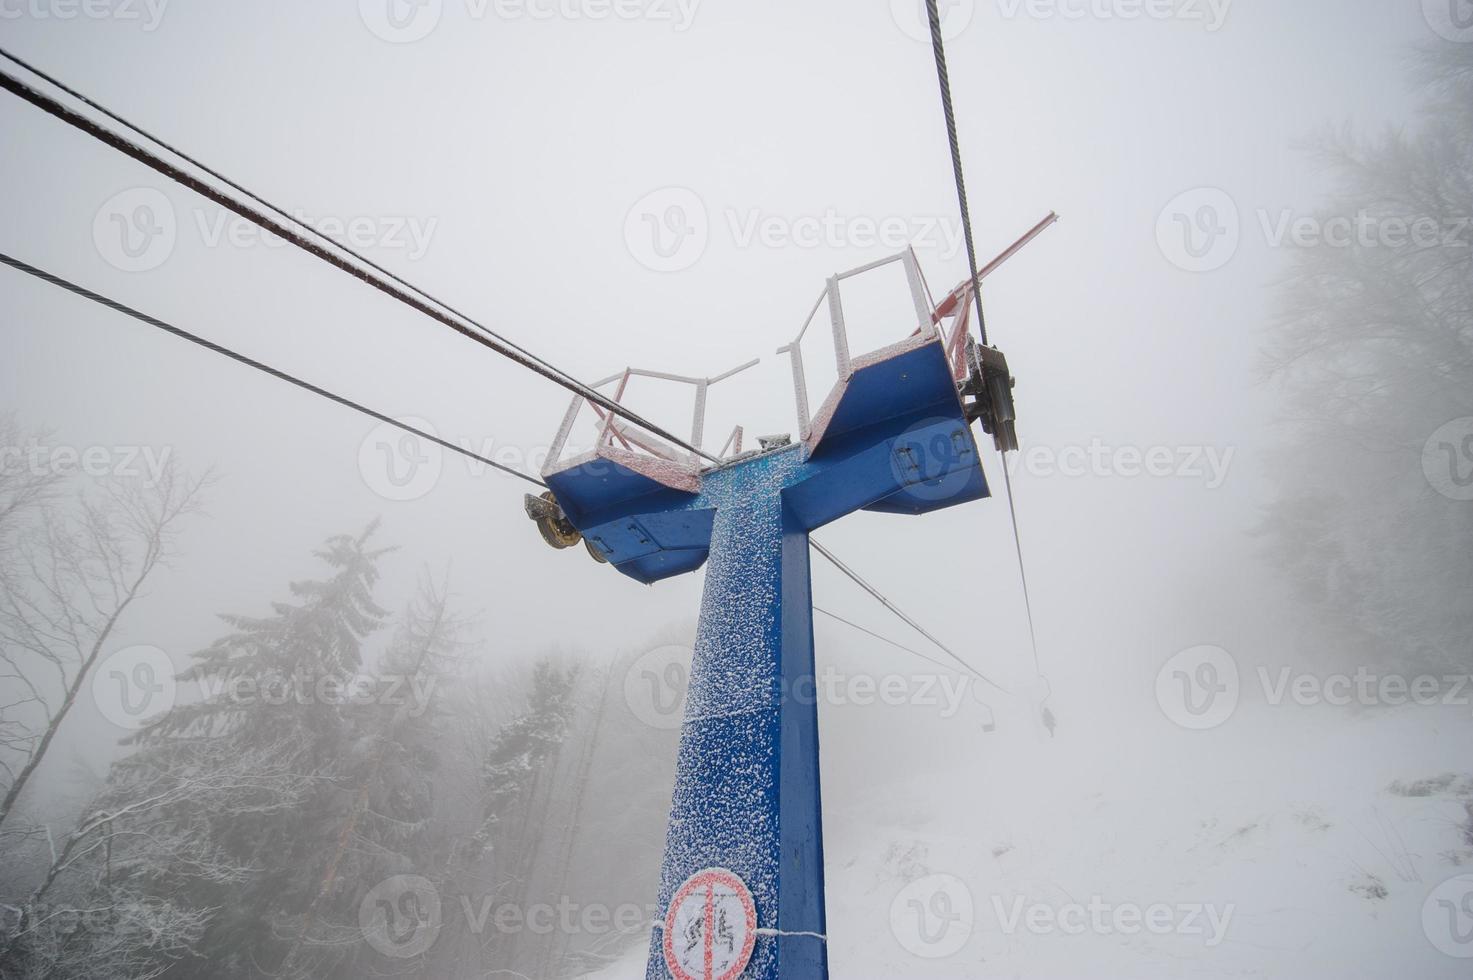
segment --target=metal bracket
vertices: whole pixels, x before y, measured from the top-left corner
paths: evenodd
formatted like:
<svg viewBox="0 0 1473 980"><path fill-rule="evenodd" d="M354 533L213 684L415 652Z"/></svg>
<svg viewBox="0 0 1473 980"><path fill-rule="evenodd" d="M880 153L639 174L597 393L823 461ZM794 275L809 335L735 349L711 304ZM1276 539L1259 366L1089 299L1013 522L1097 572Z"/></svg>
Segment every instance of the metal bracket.
<svg viewBox="0 0 1473 980"><path fill-rule="evenodd" d="M968 420L981 422L983 431L993 436L994 444L999 452L1018 451L1019 445L1016 430L1016 413L1013 395L1016 379L1011 375L1005 355L996 348L983 346L968 336L966 350L968 373L966 379L959 384L959 392L964 398Z"/></svg>

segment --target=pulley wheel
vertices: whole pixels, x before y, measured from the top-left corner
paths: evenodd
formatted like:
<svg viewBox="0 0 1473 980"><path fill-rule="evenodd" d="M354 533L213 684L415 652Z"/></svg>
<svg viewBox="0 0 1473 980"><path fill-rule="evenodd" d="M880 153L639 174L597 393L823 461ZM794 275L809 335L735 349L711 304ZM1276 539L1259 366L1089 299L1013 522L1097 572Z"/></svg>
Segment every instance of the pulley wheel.
<svg viewBox="0 0 1473 980"><path fill-rule="evenodd" d="M574 547L581 539L581 534L564 518L547 516L535 519L538 529L545 541L554 548L559 550ZM541 495L543 499L555 504L555 499L550 490Z"/></svg>

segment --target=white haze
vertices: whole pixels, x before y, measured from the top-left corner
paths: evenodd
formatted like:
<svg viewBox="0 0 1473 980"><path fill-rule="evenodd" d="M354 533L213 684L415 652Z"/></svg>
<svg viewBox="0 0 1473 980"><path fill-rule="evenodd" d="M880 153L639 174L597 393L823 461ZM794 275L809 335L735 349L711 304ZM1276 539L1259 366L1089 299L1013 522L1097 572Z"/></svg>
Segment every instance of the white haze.
<svg viewBox="0 0 1473 980"><path fill-rule="evenodd" d="M927 842L933 872L1023 836L1037 877L1077 872L1079 888L1141 894L1176 884L1162 854L1189 849L1193 822L1289 819L1295 785L1379 744L1352 723L1312 716L1305 744L1281 716L1203 736L1169 724L1153 697L1156 672L1175 652L1206 643L1230 649L1244 668L1295 662L1301 637L1293 609L1250 535L1267 497L1275 404L1253 371L1288 255L1265 240L1257 215L1312 211L1328 181L1296 144L1331 123L1374 133L1411 117L1407 51L1435 38L1413 0L1236 0L1214 32L1198 21L1006 16L1013 4L984 2L949 50L975 221L984 261L1052 209L1063 219L994 276L986 290L991 339L1010 354L1025 447L1201 447L1201 469L1168 477L1015 473L1018 517L1057 738L1041 734L1029 699L996 698L997 733L969 695L954 714L825 705L823 736L834 975L860 976L870 951L907 976L981 976L981 967L917 961L878 946L892 896L879 881L891 843ZM954 216L956 205L929 46L905 35L882 0L704 0L683 32L666 23L474 19L450 2L441 29L417 44L389 45L368 32L353 4L175 2L151 32L125 22L0 19L0 43L286 207L314 216L401 216L421 222L423 257L381 249L374 258L585 380L634 366L706 376L760 355L761 368L732 383L712 410L754 434L794 430L787 363L774 352L794 336L827 275L880 257L880 247L740 244L755 216ZM374 423L7 270L0 270L0 405L67 446L162 446L189 467L217 466L221 478L124 638L161 647L180 665L218 634L217 612L262 613L288 580L313 573L310 547L383 515L387 605L399 606L422 567L449 568L463 606L479 613L490 657L523 658L550 648L608 658L696 615L699 574L643 588L582 556L545 548L522 512L523 485L448 457L435 489L413 502L385 501L363 479L358 452ZM391 414L425 419L452 440L531 453L548 444L568 403L564 392L291 248L207 246L217 209L9 95L0 98L0 249ZM987 451L996 498L917 519L859 513L818 536L982 671L1032 693L1038 691L998 459ZM1007 944L985 951L1001 975L1082 975L1091 962L1163 976L1367 976L1356 963L1240 946L1199 966L1186 951L1142 960ZM1203 186L1227 189L1244 215L1242 248L1224 270L1198 275L1173 266L1156 243L1157 216L1178 193ZM112 195L140 185L161 188L181 217L177 250L160 269L130 274L110 266L93 244L94 215ZM665 274L641 267L625 244L625 214L646 194L671 185L695 190L711 215L711 244L692 268ZM1406 765L1371 764L1355 784L1305 798L1356 801L1389 781L1440 772L1462 719L1387 729ZM910 674L932 669L901 652L821 619L819 670ZM922 643L831 568L814 565L818 604L911 645ZM115 730L83 709L58 746L99 774L118 753ZM948 289L965 274L965 254L924 242L918 251L932 290ZM1243 916L1275 916L1274 889L1214 880ZM1257 882L1295 881L1294 847L1264 845ZM1458 964L1415 946L1413 976L1453 976ZM1374 935L1394 949L1422 942L1417 918ZM1305 928L1354 928L1360 908L1303 917ZM1105 852L1162 867L1083 866ZM1253 942L1297 948L1302 939L1247 931ZM66 799L58 780L38 800Z"/></svg>

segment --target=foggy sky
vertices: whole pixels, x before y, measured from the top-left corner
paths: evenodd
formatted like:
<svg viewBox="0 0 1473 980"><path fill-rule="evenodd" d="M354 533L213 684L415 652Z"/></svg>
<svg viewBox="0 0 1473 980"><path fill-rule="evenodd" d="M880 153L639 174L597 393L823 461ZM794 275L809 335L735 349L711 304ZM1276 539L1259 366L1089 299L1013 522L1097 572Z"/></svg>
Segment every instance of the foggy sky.
<svg viewBox="0 0 1473 980"><path fill-rule="evenodd" d="M684 31L671 22L477 17L447 0L441 24L423 41L393 45L372 34L354 4L174 2L151 31L135 20L0 18L0 43L276 201L309 216L434 222L423 256L382 248L373 257L586 380L633 365L704 376L760 355L762 368L724 391L707 436L718 445L735 419L755 434L796 430L786 362L773 352L794 335L828 275L884 255L883 247L741 244L736 229L754 218L954 219L956 206L929 46L906 35L886 2L701 2ZM1151 709L1149 678L1171 652L1198 643L1224 644L1251 660L1273 640L1273 584L1244 536L1265 496L1261 459L1277 437L1251 365L1288 252L1265 241L1256 213L1309 212L1327 187L1295 142L1342 121L1371 133L1408 117L1407 49L1435 39L1415 1L1237 0L1214 32L1200 21L1039 17L984 1L948 49L983 261L1052 209L1064 219L988 282L988 325L1014 366L1024 447L1198 447L1233 453L1227 478L1017 475L1018 505L1044 661L1066 724L1103 726ZM662 624L696 615L699 574L645 589L574 552L549 551L521 512L522 486L448 457L434 490L411 502L386 501L367 484L358 461L371 422L7 270L0 273L0 407L55 430L54 445L163 447L194 468L219 467L206 518L189 522L176 566L156 578L125 639L163 647L180 664L219 633L216 612L261 613L289 579L317 572L308 549L381 513L384 542L397 544L381 596L397 608L421 566L451 567L455 589L482 618L494 657L547 647L635 649ZM0 249L390 413L429 420L443 437L529 453L549 443L568 400L564 392L290 247L208 245L218 209L8 95L0 99ZM984 670L1024 681L1032 676L1006 506L1000 497L918 519L856 514L819 537ZM1221 188L1242 212L1242 245L1224 269L1198 274L1175 267L1157 244L1157 217L1180 192ZM113 267L93 242L98 211L117 193L140 187L162 190L178 215L178 244L160 268L131 274ZM661 273L640 265L625 236L628 213L646 195L670 186L694 191L710 216L709 246L690 268ZM829 569L815 570L819 603L897 637L905 630ZM819 665L855 657L899 671L927 669L865 639L819 624ZM965 256L927 242L917 248L932 290L946 291L965 274ZM905 334L899 323L855 344L859 351ZM984 466L1000 494L998 463L989 448Z"/></svg>

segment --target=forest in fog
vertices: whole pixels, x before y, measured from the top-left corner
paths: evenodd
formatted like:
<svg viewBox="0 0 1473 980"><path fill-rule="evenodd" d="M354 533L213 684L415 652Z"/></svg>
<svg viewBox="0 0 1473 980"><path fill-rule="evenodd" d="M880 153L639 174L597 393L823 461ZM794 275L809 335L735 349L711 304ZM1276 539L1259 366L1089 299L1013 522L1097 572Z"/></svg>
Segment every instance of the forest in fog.
<svg viewBox="0 0 1473 980"><path fill-rule="evenodd" d="M0 975L9 980L169 980L578 977L639 955L649 942L678 736L682 663L658 651L690 651L693 622L610 628L606 649L507 647L495 625L516 596L483 593L449 568L427 563L389 517L363 525L323 527L293 552L232 556L275 584L273 600L217 609L216 628L175 659L143 642L173 608L159 570L206 567L192 543L232 475L210 459L161 458L95 477L80 459L35 461L50 439L46 421L16 409L0 419ZM1318 227L1347 220L1344 246L1290 247L1282 261L1272 322L1257 324L1258 385L1276 401L1276 426L1248 437L1275 447L1271 494L1256 503L1254 578L1271 579L1295 607L1294 654L1306 667L1465 679L1473 670L1473 44L1420 53L1411 71L1424 112L1399 131L1365 133L1335 126L1305 143L1328 177ZM1473 856L1473 766L1398 790L1403 797L1447 799L1467 813L1444 828L1443 850L1419 856L1449 875ZM390 594L383 584L387 568L418 577L410 594ZM1354 883L1374 903L1384 873ZM853 750L837 740L824 746L827 760Z"/></svg>

